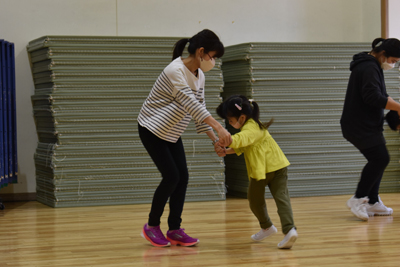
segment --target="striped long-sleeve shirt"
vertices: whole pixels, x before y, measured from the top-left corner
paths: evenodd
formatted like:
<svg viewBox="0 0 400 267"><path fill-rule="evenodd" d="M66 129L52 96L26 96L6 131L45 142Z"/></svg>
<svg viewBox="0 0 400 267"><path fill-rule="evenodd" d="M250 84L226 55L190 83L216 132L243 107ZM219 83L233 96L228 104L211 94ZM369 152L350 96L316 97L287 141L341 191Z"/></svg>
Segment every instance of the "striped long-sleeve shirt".
<svg viewBox="0 0 400 267"><path fill-rule="evenodd" d="M205 79L204 74L199 68L197 77L185 66L181 58L179 57L169 64L163 71L158 78L143 105L139 114L138 119L139 124L149 130L161 139L171 142L176 142L184 131L193 117L195 121L197 133L204 133L211 130L211 127L202 122L211 114L207 110L205 104L204 89Z"/></svg>

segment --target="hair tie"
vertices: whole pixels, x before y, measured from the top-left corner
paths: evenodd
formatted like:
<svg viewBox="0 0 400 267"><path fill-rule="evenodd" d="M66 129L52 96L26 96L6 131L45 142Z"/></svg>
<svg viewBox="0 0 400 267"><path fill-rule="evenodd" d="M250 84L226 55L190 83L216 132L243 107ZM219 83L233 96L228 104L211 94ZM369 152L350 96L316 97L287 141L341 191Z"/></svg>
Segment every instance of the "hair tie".
<svg viewBox="0 0 400 267"><path fill-rule="evenodd" d="M252 99L247 100L252 104L254 100Z"/></svg>
<svg viewBox="0 0 400 267"><path fill-rule="evenodd" d="M383 41L381 41L377 43L375 47L378 47L383 44Z"/></svg>
<svg viewBox="0 0 400 267"><path fill-rule="evenodd" d="M242 107L241 107L237 104L234 105L236 106L238 110L242 110Z"/></svg>

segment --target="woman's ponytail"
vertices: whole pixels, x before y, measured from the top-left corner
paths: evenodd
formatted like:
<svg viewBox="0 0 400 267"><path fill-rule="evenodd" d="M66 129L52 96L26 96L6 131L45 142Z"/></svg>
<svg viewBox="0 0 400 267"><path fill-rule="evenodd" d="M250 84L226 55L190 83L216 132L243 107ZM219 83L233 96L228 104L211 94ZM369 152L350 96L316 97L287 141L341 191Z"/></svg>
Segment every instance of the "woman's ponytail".
<svg viewBox="0 0 400 267"><path fill-rule="evenodd" d="M382 42L386 39L382 38L377 38L373 40L372 45L372 50L374 50L382 44Z"/></svg>
<svg viewBox="0 0 400 267"><path fill-rule="evenodd" d="M182 56L184 50L186 45L189 41L189 39L185 38L183 39L181 39L175 43L173 52L173 56L172 60L173 60L181 56Z"/></svg>
<svg viewBox="0 0 400 267"><path fill-rule="evenodd" d="M208 29L204 29L189 39L185 38L180 40L176 43L174 47L172 60L176 59L182 55L187 43L189 43L188 50L189 54L194 55L199 48L204 48L204 54L212 51L216 51L214 57L219 58L224 55L224 47L216 34Z"/></svg>
<svg viewBox="0 0 400 267"><path fill-rule="evenodd" d="M380 53L381 51L385 51L384 56L387 57L394 57L399 58L400 56L400 40L393 38L384 39L382 38L376 38L372 43L372 52L376 53Z"/></svg>

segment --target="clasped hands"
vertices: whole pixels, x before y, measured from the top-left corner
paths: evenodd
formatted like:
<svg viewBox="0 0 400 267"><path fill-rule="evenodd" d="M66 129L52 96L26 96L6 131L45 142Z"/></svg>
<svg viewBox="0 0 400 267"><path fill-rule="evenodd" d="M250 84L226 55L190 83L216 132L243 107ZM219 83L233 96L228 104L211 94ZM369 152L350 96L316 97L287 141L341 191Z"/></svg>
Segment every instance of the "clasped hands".
<svg viewBox="0 0 400 267"><path fill-rule="evenodd" d="M219 157L223 157L226 156L226 147L230 145L232 142L232 138L230 134L227 135L223 137L225 138L222 138L220 137L218 142L215 143L214 146L215 151Z"/></svg>
<svg viewBox="0 0 400 267"><path fill-rule="evenodd" d="M222 146L220 142L216 142L214 145L215 152L216 152L219 157L223 157L226 156L226 150L225 146Z"/></svg>

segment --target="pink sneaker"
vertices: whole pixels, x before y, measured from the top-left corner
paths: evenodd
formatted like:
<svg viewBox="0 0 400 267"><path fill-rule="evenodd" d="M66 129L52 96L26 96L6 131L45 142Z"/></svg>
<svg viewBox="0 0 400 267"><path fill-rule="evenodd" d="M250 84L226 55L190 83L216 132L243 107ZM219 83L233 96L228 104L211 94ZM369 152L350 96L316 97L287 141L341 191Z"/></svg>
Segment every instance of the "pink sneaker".
<svg viewBox="0 0 400 267"><path fill-rule="evenodd" d="M189 236L183 231L186 230L182 228L178 230L167 231L167 240L171 242L172 245L189 246L193 246L199 243L199 239L196 239Z"/></svg>
<svg viewBox="0 0 400 267"><path fill-rule="evenodd" d="M148 224L146 223L143 228L141 235L144 238L150 242L153 246L160 247L164 247L172 245L170 243L165 237L162 232L160 228L160 226L157 226L152 228L148 227Z"/></svg>

